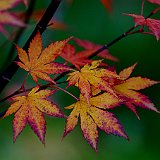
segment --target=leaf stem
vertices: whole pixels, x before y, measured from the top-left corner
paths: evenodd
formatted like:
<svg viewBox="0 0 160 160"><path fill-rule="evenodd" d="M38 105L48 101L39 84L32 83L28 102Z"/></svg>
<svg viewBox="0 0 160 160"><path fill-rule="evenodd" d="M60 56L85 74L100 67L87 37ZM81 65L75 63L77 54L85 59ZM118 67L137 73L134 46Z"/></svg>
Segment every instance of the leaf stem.
<svg viewBox="0 0 160 160"><path fill-rule="evenodd" d="M77 101L79 101L79 99L71 93L66 90L55 85L51 86L50 87L58 89L66 93L72 97Z"/></svg>

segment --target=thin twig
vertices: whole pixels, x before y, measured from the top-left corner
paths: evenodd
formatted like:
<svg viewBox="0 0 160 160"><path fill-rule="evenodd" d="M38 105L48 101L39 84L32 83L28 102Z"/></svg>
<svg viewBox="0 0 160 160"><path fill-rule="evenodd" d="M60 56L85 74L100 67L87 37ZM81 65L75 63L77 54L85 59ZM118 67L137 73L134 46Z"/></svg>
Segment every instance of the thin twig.
<svg viewBox="0 0 160 160"><path fill-rule="evenodd" d="M79 99L75 96L66 90L65 90L54 84L50 83L40 86L39 90L37 92L41 90L44 90L49 87L54 88L55 88L62 91L66 93L72 97L76 100L78 101ZM31 91L33 88L34 87L28 88L30 89L25 89L25 92L24 89L22 87L20 88L11 94L4 98L0 100L0 104L1 103L13 97L22 93Z"/></svg>
<svg viewBox="0 0 160 160"><path fill-rule="evenodd" d="M66 93L72 97L77 101L79 101L79 99L75 96L66 90L55 85L51 86L50 87L58 89L64 92L65 93Z"/></svg>

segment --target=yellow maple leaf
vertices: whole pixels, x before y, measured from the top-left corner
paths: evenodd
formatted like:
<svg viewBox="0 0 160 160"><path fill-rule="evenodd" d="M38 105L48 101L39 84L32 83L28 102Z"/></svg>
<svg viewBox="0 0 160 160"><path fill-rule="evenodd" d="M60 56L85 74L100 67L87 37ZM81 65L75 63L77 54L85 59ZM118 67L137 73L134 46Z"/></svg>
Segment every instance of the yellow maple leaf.
<svg viewBox="0 0 160 160"><path fill-rule="evenodd" d="M62 51L64 47L69 40L69 39L62 41L58 41L54 43L52 43L46 48L42 51L42 41L40 33L38 32L30 44L30 46L28 50L28 53L26 53L26 51L21 48L17 46L18 55L21 62L16 62L19 66L30 73L33 79L36 83L38 82L38 78L45 80L49 82L55 83L54 80L47 74L57 74L65 72L69 70L71 70L71 68L60 63L54 62L53 62Z"/></svg>
<svg viewBox="0 0 160 160"><path fill-rule="evenodd" d="M139 117L137 113L135 105L143 108L152 110L158 112L157 108L155 108L153 103L150 101L148 97L143 94L139 92L136 91L138 91L145 88L149 87L155 84L159 83L159 82L151 80L147 78L137 77L133 77L129 78L129 77L136 65L135 63L134 65L125 69L119 73L120 79L122 80L116 81L115 80L115 84L114 82L113 88L117 95L122 99L123 99L125 105L126 105L137 115L138 119Z"/></svg>
<svg viewBox="0 0 160 160"><path fill-rule="evenodd" d="M85 65L80 71L76 71L72 73L70 73L68 79L67 79L69 82L69 86L73 85L78 87L79 88L82 95L84 96L88 103L89 105L90 98L92 94L91 91L91 87L93 86L98 89L109 92L111 94L116 96L116 95L110 85L107 81L106 79L111 78L118 78L119 76L115 73L106 69L100 68L97 67L100 65L101 61L93 61L91 65Z"/></svg>
<svg viewBox="0 0 160 160"><path fill-rule="evenodd" d="M28 95L24 96L19 96L12 98L15 102L11 104L11 105L6 112L4 116L4 118L12 114L14 114L13 125L14 141L15 141L17 137L23 130L27 123L31 126L32 129L42 142L43 144L45 140L46 127L46 123L44 118L44 114L57 117L64 117L64 115L56 105L52 102L47 100L46 98L54 93L53 92L52 90L40 90L39 92L39 87L35 87L30 91Z"/></svg>
<svg viewBox="0 0 160 160"><path fill-rule="evenodd" d="M112 108L114 105L118 105L120 101L115 97L114 96L107 93L104 93L104 94L94 97L93 96L90 101L91 103L90 107L82 95L80 95L80 101L76 102L76 103L71 105L71 106L66 107L66 109L70 109L73 108L72 112L70 114L67 119L65 128L64 135L65 136L74 129L78 122L78 118L80 115L81 123L81 129L84 136L84 137L91 146L92 147L97 151L98 132L97 127L104 131L108 134L112 134L124 137L124 138L128 139L128 138L123 129L123 128L113 114L107 111L102 110L108 108Z"/></svg>

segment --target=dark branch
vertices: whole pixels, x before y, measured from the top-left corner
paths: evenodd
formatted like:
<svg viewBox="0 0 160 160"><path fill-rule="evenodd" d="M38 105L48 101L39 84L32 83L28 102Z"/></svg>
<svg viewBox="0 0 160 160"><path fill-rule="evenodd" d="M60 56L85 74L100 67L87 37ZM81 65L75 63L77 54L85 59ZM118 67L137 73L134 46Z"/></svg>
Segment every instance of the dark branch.
<svg viewBox="0 0 160 160"><path fill-rule="evenodd" d="M31 40L32 40L38 31L42 34L46 29L48 25L48 24L52 18L60 4L61 0L52 0L43 16L39 22L36 26L33 32L27 41L23 48L23 49L27 51L28 48ZM0 93L8 83L9 81L13 76L18 69L19 67L13 62L18 60L18 55L14 60L8 67L0 76Z"/></svg>

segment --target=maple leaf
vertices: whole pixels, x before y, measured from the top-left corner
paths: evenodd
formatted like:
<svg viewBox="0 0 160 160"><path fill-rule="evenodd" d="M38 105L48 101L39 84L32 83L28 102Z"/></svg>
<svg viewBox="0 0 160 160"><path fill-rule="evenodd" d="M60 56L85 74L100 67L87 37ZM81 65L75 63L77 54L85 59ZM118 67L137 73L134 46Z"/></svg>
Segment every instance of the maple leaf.
<svg viewBox="0 0 160 160"><path fill-rule="evenodd" d="M80 70L80 67L86 65L84 64L90 63L93 61L90 59L89 58L92 54L102 47L102 45L98 45L86 40L81 40L77 38L74 38L74 40L79 46L84 48L86 50L79 51L81 52L76 52L76 50L74 46L72 45L66 45L61 55L61 57L65 59L67 61L74 65L76 68ZM101 52L96 56L114 61L118 61L118 59L117 58L112 56L108 51L109 50L105 50Z"/></svg>
<svg viewBox="0 0 160 160"><path fill-rule="evenodd" d="M125 14L132 17L133 17L133 18L135 22L135 26L141 25L143 28L143 26L147 26L148 28L151 32L147 33L149 32L144 32L147 34L151 34L155 35L156 39L159 40L160 36L160 20L148 18L145 19L142 15L129 14Z"/></svg>
<svg viewBox="0 0 160 160"><path fill-rule="evenodd" d="M33 79L37 84L38 82L38 78L54 83L55 83L54 80L47 74L57 74L65 72L71 70L71 68L60 63L54 62L53 62L62 51L64 47L69 40L69 39L62 41L58 41L54 43L52 43L46 48L42 51L42 41L40 33L38 32L31 42L28 51L28 53L21 48L17 46L18 55L21 62L16 62L19 66L30 73Z"/></svg>
<svg viewBox="0 0 160 160"><path fill-rule="evenodd" d="M136 65L135 63L134 65L126 69L125 69L119 73L119 75L121 78L121 80L117 81L113 84L113 88L114 90L121 100L124 100L124 104L128 106L137 116L139 119L139 117L136 110L136 108L135 106L143 107L142 108L147 109L154 110L152 111L158 112L158 111L154 106L154 104L150 101L148 97L141 93L137 92L138 91L142 89L146 88L158 83L157 81L154 81L147 78L137 77L133 77L129 78L129 77L133 70Z"/></svg>
<svg viewBox="0 0 160 160"><path fill-rule="evenodd" d="M103 47L103 45L95 44L94 43L87 40L81 40L77 38L74 38L74 40L77 44L85 49L87 49L85 50L91 53L86 56L89 56L99 49ZM99 57L107 59L113 61L118 61L118 59L110 54L108 50L106 48L105 50L101 52L96 56L100 56Z"/></svg>
<svg viewBox="0 0 160 160"><path fill-rule="evenodd" d="M68 62L69 62L75 66L76 68L80 70L80 66L84 66L85 64L89 63L93 62L91 61L93 60L87 59L89 55L90 55L94 52L90 51L84 51L78 52L76 53L75 47L72 45L68 44L64 47L63 51L60 56Z"/></svg>
<svg viewBox="0 0 160 160"><path fill-rule="evenodd" d="M97 127L104 131L108 134L112 134L124 137L124 138L128 139L128 137L124 131L123 128L116 118L115 118L113 114L107 111L101 110L104 109L109 108L113 105L117 105L120 101L115 97L107 93L104 93L104 94L91 98L91 104L90 108L86 102L86 101L82 95L80 95L80 101L77 102L68 107L65 108L68 109L74 108L70 114L67 119L64 133L64 137L70 132L74 129L78 122L78 118L80 115L81 123L81 129L84 137L94 150L97 151L98 132ZM96 102L97 98L99 100Z"/></svg>
<svg viewBox="0 0 160 160"><path fill-rule="evenodd" d="M160 5L160 0L147 0L151 3L152 3Z"/></svg>
<svg viewBox="0 0 160 160"><path fill-rule="evenodd" d="M106 91L116 96L116 95L110 85L105 79L112 78L118 78L119 76L115 73L109 70L101 68L98 68L99 64L100 66L101 61L100 60L98 61L93 61L91 65L85 65L80 71L76 71L69 74L69 76L67 80L69 81L69 86L73 85L78 87L79 88L81 93L85 98L87 101L89 105L90 101L90 98L92 94L91 91L91 86L93 86L101 90Z"/></svg>
<svg viewBox="0 0 160 160"><path fill-rule="evenodd" d="M50 116L52 116L64 118L64 115L57 107L53 102L47 100L46 98L51 95L52 95L54 91L52 90L40 90L39 92L39 87L35 87L30 91L28 95L22 96L13 97L12 100L16 101L15 102L11 104L4 116L4 118L12 114L14 114L13 125L14 141L15 141L17 137L23 130L27 123L28 123L36 135L37 135L43 144L45 142L46 124L44 117L44 114L46 114Z"/></svg>

